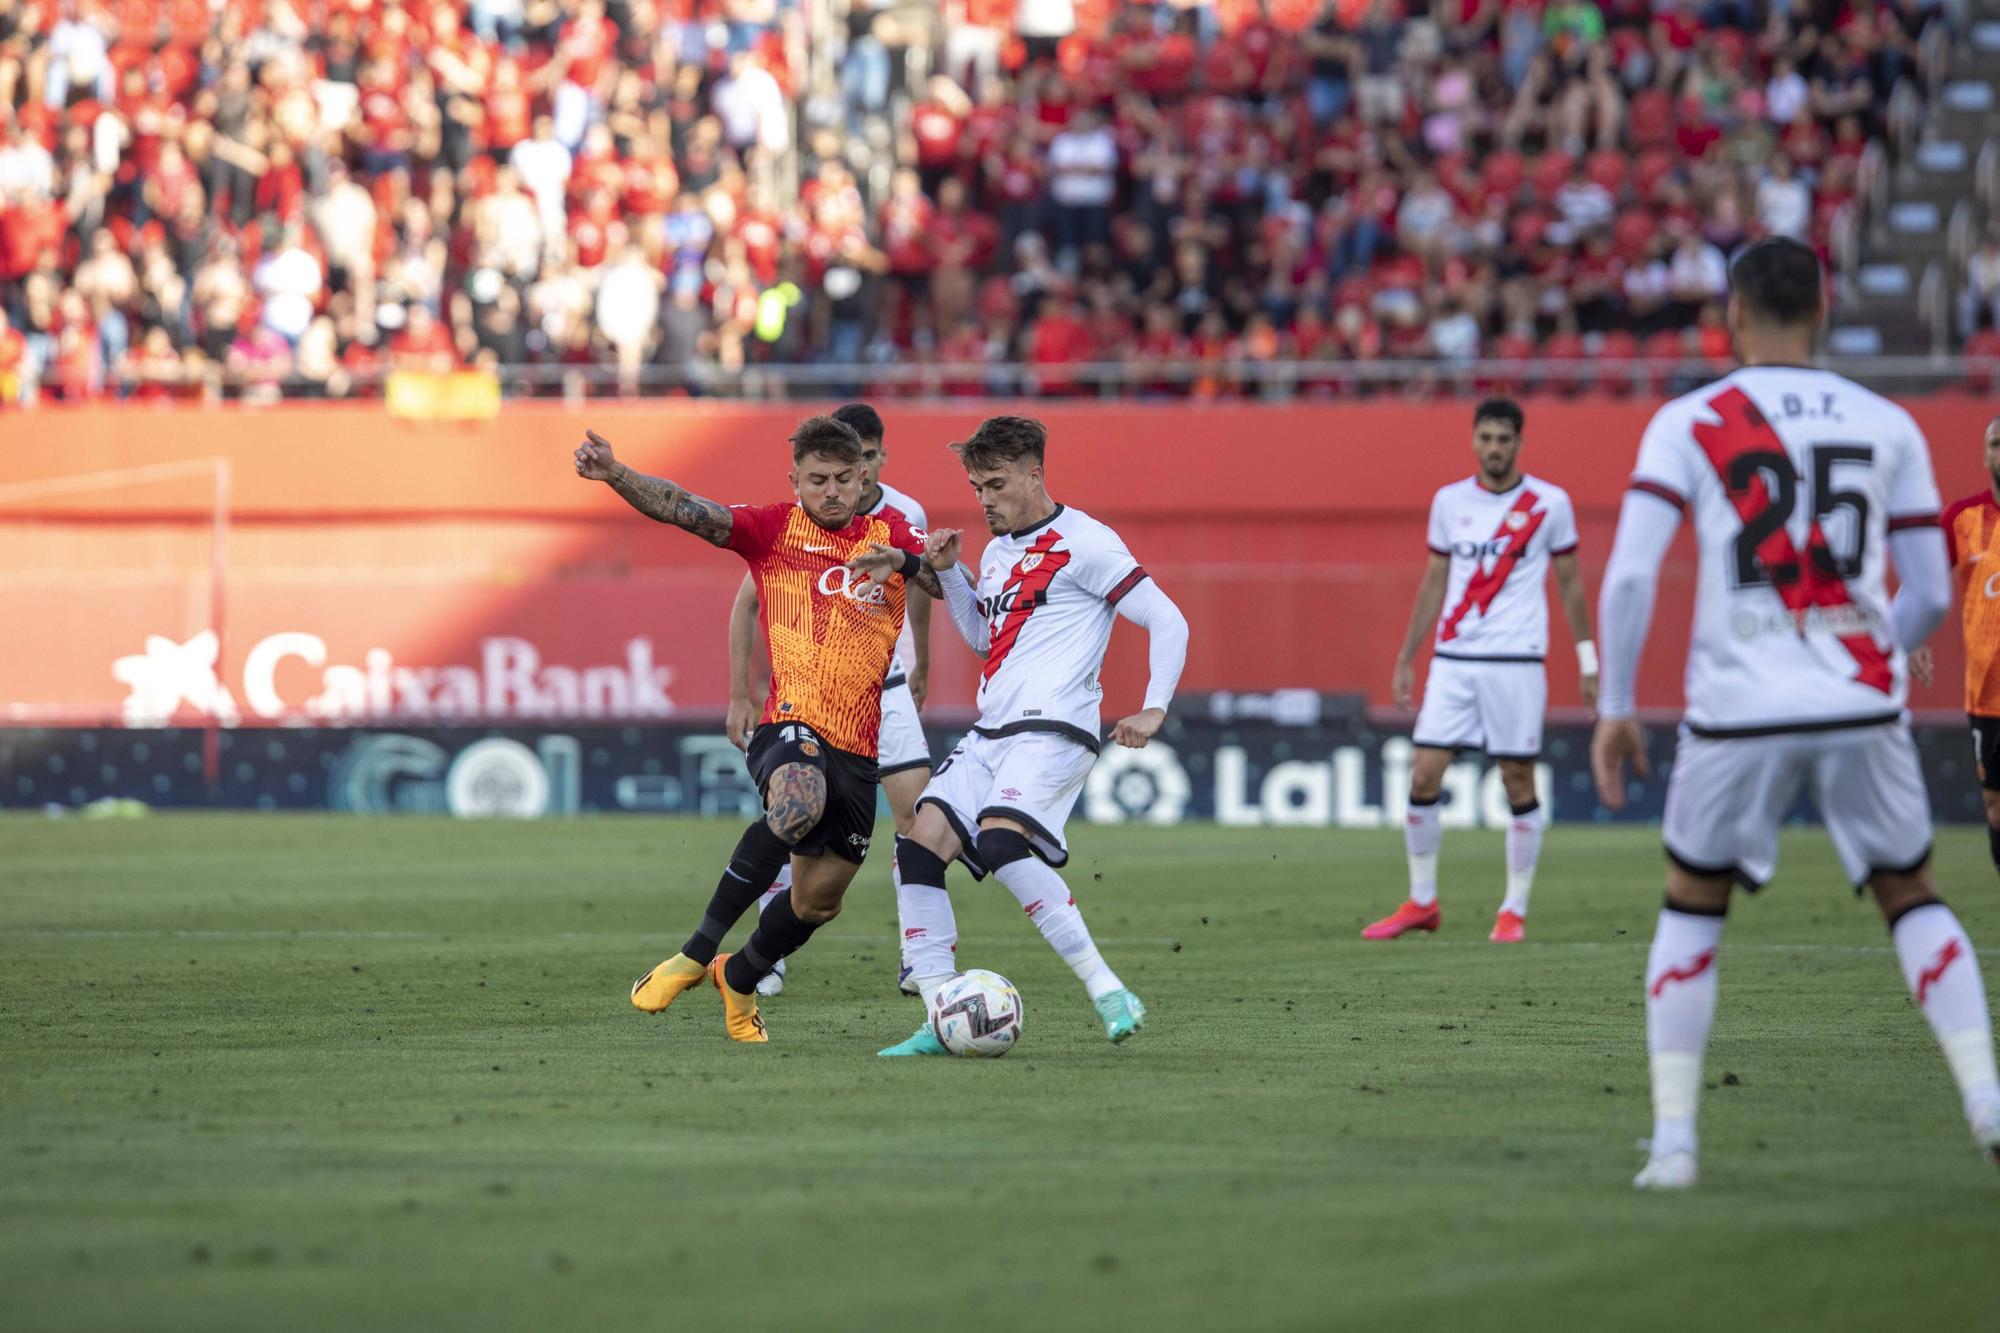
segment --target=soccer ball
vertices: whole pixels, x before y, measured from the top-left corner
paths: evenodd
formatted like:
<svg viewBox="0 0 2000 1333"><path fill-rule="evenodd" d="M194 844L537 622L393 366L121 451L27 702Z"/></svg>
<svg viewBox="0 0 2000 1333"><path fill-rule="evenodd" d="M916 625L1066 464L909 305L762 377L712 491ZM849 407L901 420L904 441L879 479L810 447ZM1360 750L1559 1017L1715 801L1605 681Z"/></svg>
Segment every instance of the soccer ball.
<svg viewBox="0 0 2000 1333"><path fill-rule="evenodd" d="M934 1035L954 1056L997 1057L1007 1054L1020 1035L1023 1016L1022 998L1015 986L1006 978L989 970L976 969L956 974L935 992L929 1007L929 1017Z"/></svg>

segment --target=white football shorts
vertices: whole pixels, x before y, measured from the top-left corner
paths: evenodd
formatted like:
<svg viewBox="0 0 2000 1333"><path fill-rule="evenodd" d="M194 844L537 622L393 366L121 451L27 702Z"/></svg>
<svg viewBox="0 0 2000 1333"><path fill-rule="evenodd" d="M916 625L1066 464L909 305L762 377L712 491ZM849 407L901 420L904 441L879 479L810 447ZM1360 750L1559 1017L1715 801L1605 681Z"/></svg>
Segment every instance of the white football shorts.
<svg viewBox="0 0 2000 1333"><path fill-rule="evenodd" d="M1779 830L1803 789L1810 791L1850 881L1860 888L1876 872L1911 872L1928 858L1932 835L1931 810L1915 746L1904 722L1828 731L1786 733L1757 737L1701 738L1682 727L1668 784L1662 831L1668 854L1683 870L1702 875L1731 875L1752 889L1769 880L1777 866Z"/></svg>
<svg viewBox="0 0 2000 1333"><path fill-rule="evenodd" d="M1548 684L1540 661L1483 661L1437 657L1432 661L1412 739L1415 745L1452 750L1480 750L1491 758L1532 759L1540 755Z"/></svg>
<svg viewBox="0 0 2000 1333"><path fill-rule="evenodd" d="M918 802L938 806L962 843L962 858L977 877L983 877L986 869L978 861L975 841L981 818L996 816L1015 820L1028 829L1031 848L1049 865L1060 869L1069 859L1063 832L1097 756L1079 742L1051 732L1033 731L1002 737L985 737L970 731L936 769Z"/></svg>
<svg viewBox="0 0 2000 1333"><path fill-rule="evenodd" d="M878 742L878 772L882 776L930 765L930 754L918 711L908 685L904 683L883 690L881 697L881 721Z"/></svg>

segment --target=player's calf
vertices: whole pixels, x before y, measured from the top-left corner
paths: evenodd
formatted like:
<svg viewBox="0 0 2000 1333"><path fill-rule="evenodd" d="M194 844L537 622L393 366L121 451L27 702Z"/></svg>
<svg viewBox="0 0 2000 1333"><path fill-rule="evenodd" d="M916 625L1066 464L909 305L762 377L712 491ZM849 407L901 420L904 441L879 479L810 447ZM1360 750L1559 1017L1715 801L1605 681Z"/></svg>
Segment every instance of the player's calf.
<svg viewBox="0 0 2000 1333"><path fill-rule="evenodd" d="M954 973L957 930L951 899L946 889L946 862L935 851L907 836L897 836L892 870L902 931L902 960L910 978L928 1006L931 995Z"/></svg>
<svg viewBox="0 0 2000 1333"><path fill-rule="evenodd" d="M2000 1090L1989 1010L1976 951L1952 910L1934 895L1926 867L1908 875L1878 875L1871 881L1889 924L1899 961L1916 1006L1922 1011L1946 1057L1961 1094L1964 1111L1982 1152L2000 1153Z"/></svg>
<svg viewBox="0 0 2000 1333"><path fill-rule="evenodd" d="M1675 890L1660 913L1645 975L1645 997L1654 1122L1647 1167L1634 1182L1638 1188L1686 1188L1692 1185L1698 1144L1696 1123L1704 1054L1718 999L1717 958L1726 918L1729 881L1699 879L1674 871Z"/></svg>
<svg viewBox="0 0 2000 1333"><path fill-rule="evenodd" d="M786 865L794 841L783 838L767 819L761 819L745 829L696 928L677 955L662 962L634 983L630 993L631 1004L645 1012L658 1013L668 1008L679 995L702 982L724 936Z"/></svg>
<svg viewBox="0 0 2000 1333"><path fill-rule="evenodd" d="M1047 941L1083 983L1111 1041L1121 1042L1143 1024L1144 1008L1103 960L1063 878L1035 855L1028 837L1016 827L991 826L980 829L977 851L981 862L1009 889Z"/></svg>

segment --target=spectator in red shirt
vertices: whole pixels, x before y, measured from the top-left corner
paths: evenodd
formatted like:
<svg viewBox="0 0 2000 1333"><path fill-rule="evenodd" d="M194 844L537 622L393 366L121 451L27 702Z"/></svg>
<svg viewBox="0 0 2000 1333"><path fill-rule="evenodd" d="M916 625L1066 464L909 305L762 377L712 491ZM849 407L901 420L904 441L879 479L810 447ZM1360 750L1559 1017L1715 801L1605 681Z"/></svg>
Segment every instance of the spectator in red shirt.
<svg viewBox="0 0 2000 1333"><path fill-rule="evenodd" d="M455 369L458 363L457 350L450 330L437 320L427 306L415 304L408 307L406 325L391 341L389 351L389 369L396 371L414 371L442 374Z"/></svg>
<svg viewBox="0 0 2000 1333"><path fill-rule="evenodd" d="M1072 396L1081 390L1073 368L1092 361L1093 350L1079 304L1071 295L1048 300L1030 334L1028 359L1035 371L1042 393L1049 396Z"/></svg>

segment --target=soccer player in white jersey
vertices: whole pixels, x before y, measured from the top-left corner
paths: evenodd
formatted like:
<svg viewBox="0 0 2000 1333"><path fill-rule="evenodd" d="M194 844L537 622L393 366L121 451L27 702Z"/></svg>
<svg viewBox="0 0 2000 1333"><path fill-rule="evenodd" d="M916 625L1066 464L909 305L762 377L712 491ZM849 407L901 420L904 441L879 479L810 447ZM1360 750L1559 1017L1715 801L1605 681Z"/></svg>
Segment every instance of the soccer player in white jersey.
<svg viewBox="0 0 2000 1333"><path fill-rule="evenodd" d="M984 662L978 694L979 721L939 767L919 799L915 826L895 843L907 926L923 929L911 942L908 960L925 1003L954 972L955 919L944 887L946 863L959 857L977 878L997 877L1082 982L1110 1041L1122 1042L1142 1026L1145 1008L1104 961L1059 871L1069 859L1063 831L1100 747L1102 690L1098 678L1115 619L1122 616L1148 631L1150 678L1142 709L1112 726L1112 741L1141 748L1159 731L1185 663L1187 622L1111 529L1081 511L1053 501L1044 484L1045 427L1025 417L988 418L969 439L955 446L993 535L975 576L957 564L958 532L931 533L926 556L939 575L955 627ZM926 1023L910 1038L881 1052L885 1056L944 1054L944 1048ZM885 548L877 560L883 574L899 559Z"/></svg>
<svg viewBox="0 0 2000 1333"><path fill-rule="evenodd" d="M1442 838L1440 798L1445 771L1460 750L1480 749L1497 762L1512 814L1506 836L1506 891L1489 938L1497 942L1521 942L1546 818L1534 784L1547 692L1543 662L1548 643L1546 580L1552 566L1570 629L1576 641L1584 706L1595 703L1597 663L1586 596L1575 553L1578 540L1574 510L1566 491L1519 469L1525 415L1510 398L1489 398L1475 408L1472 441L1478 472L1437 491L1429 516L1429 562L1394 669L1393 694L1399 706L1410 706L1415 655L1427 635L1433 636L1433 657L1416 726L1405 832L1410 896L1393 914L1364 928L1363 939L1392 939L1411 931L1436 931L1441 921L1435 872Z"/></svg>
<svg viewBox="0 0 2000 1333"><path fill-rule="evenodd" d="M909 597L905 625L882 689L878 773L898 835L909 832L917 798L930 778L931 760L919 716L926 692L930 660L929 636L932 604L928 596ZM851 402L829 415L854 429L861 439L862 515L895 517L919 532L929 527L924 510L914 499L880 481L887 454L883 419L871 405ZM725 730L730 741L745 752L760 709L752 688L752 658L759 607L754 579L746 576L738 591L728 624L731 694ZM791 889L791 869L788 863L759 902L759 913ZM786 966L783 961L757 985L760 994L771 996L782 992ZM906 956L898 979L905 993L917 994ZM891 873L900 906L904 895L892 859ZM913 928L904 926L905 951Z"/></svg>
<svg viewBox="0 0 2000 1333"><path fill-rule="evenodd" d="M1624 805L1626 763L1646 773L1633 693L1660 568L1684 514L1694 520L1698 580L1683 722L1666 795L1667 890L1644 979L1655 1123L1639 1188L1689 1188L1697 1179L1696 1114L1703 1056L1717 1001L1718 950L1733 886L1757 890L1776 870L1778 828L1803 787L1809 787L1852 883L1871 890L1887 922L1908 987L1948 1058L1978 1148L2000 1158L2000 1093L1986 996L1974 947L1932 884L1930 808L1906 716L1906 653L1922 644L1950 608L1950 586L1927 442L1907 411L1841 376L1807 367L1823 307L1818 258L1799 242L1776 236L1748 246L1733 263L1729 317L1741 368L1661 408L1645 432L1602 589L1603 694L1591 758L1600 797L1612 810ZM1892 560L1901 586L1892 602L1885 593L1885 570Z"/></svg>

